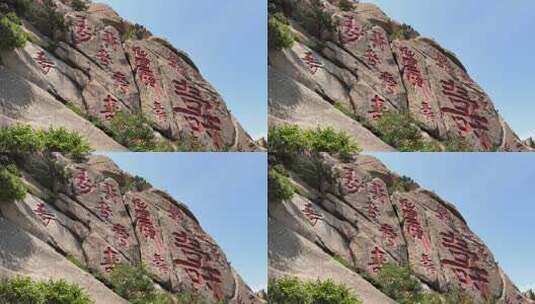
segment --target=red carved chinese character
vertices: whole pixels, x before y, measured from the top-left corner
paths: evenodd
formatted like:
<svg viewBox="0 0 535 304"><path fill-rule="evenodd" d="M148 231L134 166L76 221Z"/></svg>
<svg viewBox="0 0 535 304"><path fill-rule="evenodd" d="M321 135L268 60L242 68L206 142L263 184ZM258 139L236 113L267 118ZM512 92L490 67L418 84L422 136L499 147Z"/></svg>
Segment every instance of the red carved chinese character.
<svg viewBox="0 0 535 304"><path fill-rule="evenodd" d="M179 223L183 218L184 217L182 211L175 205L173 204L169 206L168 213L169 218L173 219L175 222Z"/></svg>
<svg viewBox="0 0 535 304"><path fill-rule="evenodd" d="M371 198L374 200L380 200L383 204L385 203L385 199L387 196L386 190L385 188L380 182L376 181L372 181L369 185L369 189L368 190L370 194L371 192Z"/></svg>
<svg viewBox="0 0 535 304"><path fill-rule="evenodd" d="M343 177L343 186L345 191L350 194L360 192L364 187L361 182L356 175L354 171L351 167L343 167L344 172Z"/></svg>
<svg viewBox="0 0 535 304"><path fill-rule="evenodd" d="M409 235L416 239L422 240L424 237L424 232L418 218L418 215L415 204L411 202L406 199L402 199L400 202L403 211L404 219Z"/></svg>
<svg viewBox="0 0 535 304"><path fill-rule="evenodd" d="M415 57L415 53L407 47L401 47L400 50L402 54L403 71L407 76L408 81L414 86L422 88L424 83L424 79L418 66L418 63Z"/></svg>
<svg viewBox="0 0 535 304"><path fill-rule="evenodd" d="M436 210L435 211L436 217L444 222L448 224L449 223L452 221L452 218L450 213L444 206L440 205L438 205Z"/></svg>
<svg viewBox="0 0 535 304"><path fill-rule="evenodd" d="M360 27L354 19L354 17L350 15L345 15L344 18L342 25L343 29L342 30L342 37L341 39L343 44L345 44L359 40L364 34L362 27Z"/></svg>
<svg viewBox="0 0 535 304"><path fill-rule="evenodd" d="M103 265L106 272L111 272L114 268L116 264L120 261L117 257L118 252L116 251L112 248L108 246L106 250L104 252L104 260L101 264L102 267Z"/></svg>
<svg viewBox="0 0 535 304"><path fill-rule="evenodd" d="M318 61L311 51L307 51L302 59L307 65L309 68L312 75L313 73L313 75L317 72L319 68L323 67L322 63Z"/></svg>
<svg viewBox="0 0 535 304"><path fill-rule="evenodd" d="M381 81L382 79L383 84L387 89L387 90L390 94L394 94L395 92L395 88L397 87L397 83L392 74L388 72L382 72L380 76Z"/></svg>
<svg viewBox="0 0 535 304"><path fill-rule="evenodd" d="M371 257L371 261L368 265L370 266L371 272L377 273L383 266L386 261L387 261L385 257L384 258L385 252L381 250L378 246L375 246L373 250L371 252L372 256Z"/></svg>
<svg viewBox="0 0 535 304"><path fill-rule="evenodd" d="M368 48L366 52L366 56L368 61L368 64L372 66L375 66L381 62L380 59L373 49L369 48Z"/></svg>
<svg viewBox="0 0 535 304"><path fill-rule="evenodd" d="M148 210L148 205L139 199L134 199L134 207L136 221L140 231L144 237L150 239L155 240L156 234L156 230L153 224L150 214Z"/></svg>
<svg viewBox="0 0 535 304"><path fill-rule="evenodd" d="M83 169L80 169L75 178L75 182L78 189L81 194L87 194L91 192L92 192L95 187L89 177L87 170Z"/></svg>
<svg viewBox="0 0 535 304"><path fill-rule="evenodd" d="M109 53L106 49L102 48L97 52L96 56L100 63L101 64L107 66L112 62L112 60Z"/></svg>
<svg viewBox="0 0 535 304"><path fill-rule="evenodd" d="M75 25L75 43L78 44L84 42L88 42L92 37L91 29L88 25L87 18L84 16L78 15L76 16Z"/></svg>
<svg viewBox="0 0 535 304"><path fill-rule="evenodd" d="M121 72L115 72L113 75L114 85L118 87L122 92L126 94L129 88L130 83L126 79L126 75Z"/></svg>
<svg viewBox="0 0 535 304"><path fill-rule="evenodd" d="M108 94L106 99L104 99L104 110L100 111L101 114L104 114L105 119L110 120L115 116L116 112L120 109L118 105L117 106L118 101L115 98Z"/></svg>
<svg viewBox="0 0 535 304"><path fill-rule="evenodd" d="M375 219L379 216L380 211L374 202L370 201L369 200L367 209L368 215L369 217Z"/></svg>
<svg viewBox="0 0 535 304"><path fill-rule="evenodd" d="M108 182L105 182L104 185L104 199L107 200L111 201L116 204L116 199L119 197L117 188L112 184Z"/></svg>
<svg viewBox="0 0 535 304"><path fill-rule="evenodd" d="M429 119L434 119L435 115L428 101L424 101L420 104L422 105L420 111L421 109L421 113Z"/></svg>
<svg viewBox="0 0 535 304"><path fill-rule="evenodd" d="M452 68L447 57L442 53L436 50L433 58L438 66L444 70L448 72L452 72Z"/></svg>
<svg viewBox="0 0 535 304"><path fill-rule="evenodd" d="M55 67L55 64L51 61L49 60L44 51L40 51L36 54L38 55L34 58L39 65L40 65L42 70L45 75L50 71L52 67Z"/></svg>
<svg viewBox="0 0 535 304"><path fill-rule="evenodd" d="M464 87L458 85L452 80L446 81L441 79L442 89L442 93L447 96L453 105L453 107L442 107L441 111L450 115L456 124L459 130L459 135L464 136L464 133L467 133L471 131L479 138L482 145L485 149L490 149L491 147L486 131L488 131L488 120L477 113L480 109L479 104L474 100L469 97L468 92Z"/></svg>
<svg viewBox="0 0 535 304"><path fill-rule="evenodd" d="M165 121L167 114L165 110L165 109L160 102L155 100L153 103L153 107L152 108L154 112L160 121Z"/></svg>
<svg viewBox="0 0 535 304"><path fill-rule="evenodd" d="M432 260L428 254L422 253L420 261L421 265L429 272L431 273L435 273L436 272L436 268Z"/></svg>
<svg viewBox="0 0 535 304"><path fill-rule="evenodd" d="M175 57L177 56L173 54L169 54L168 61L169 66L171 66L179 75L184 76L187 74L186 69L182 63L179 58Z"/></svg>
<svg viewBox="0 0 535 304"><path fill-rule="evenodd" d="M372 118L376 120L382 117L383 113L384 102L386 101L377 95L376 94L372 100L372 106L373 110L368 112L370 115L371 113Z"/></svg>
<svg viewBox="0 0 535 304"><path fill-rule="evenodd" d="M44 203L40 203L36 206L38 207L32 211L41 219L45 226L49 226L48 225L51 221L56 220L56 218L54 214L46 209Z"/></svg>
<svg viewBox="0 0 535 304"><path fill-rule="evenodd" d="M127 247L129 243L129 239L130 235L127 230L123 225L119 224L114 224L112 230L117 238L118 238L120 242L119 244L124 247Z"/></svg>
<svg viewBox="0 0 535 304"><path fill-rule="evenodd" d="M168 266L163 258L160 254L156 253L155 253L153 257L152 262L153 266L157 268L162 272L166 273L169 269Z"/></svg>
<svg viewBox="0 0 535 304"><path fill-rule="evenodd" d="M98 204L97 208L100 212L100 216L103 218L108 220L109 218L113 216L113 214L112 210L109 205L105 202L104 201L100 201Z"/></svg>
<svg viewBox="0 0 535 304"><path fill-rule="evenodd" d="M135 63L136 68L135 68L134 72L139 75L141 81L145 86L149 86L155 89L156 85L156 79L150 67L151 62L149 58L147 53L139 47L134 47L133 50L134 51Z"/></svg>
<svg viewBox="0 0 535 304"><path fill-rule="evenodd" d="M382 224L380 228L380 230L382 233L383 238L385 238L390 246L395 246L396 244L396 242L395 242L398 236L394 229L391 225L387 224Z"/></svg>
<svg viewBox="0 0 535 304"><path fill-rule="evenodd" d="M315 209L311 203L307 203L302 211L304 215L308 218L312 225L313 226L315 226L318 221L319 220L323 219L323 216L315 210Z"/></svg>
<svg viewBox="0 0 535 304"><path fill-rule="evenodd" d="M103 41L105 42L105 47L107 48L111 47L116 51L119 44L118 39L113 32L109 30L105 30L104 33Z"/></svg>
<svg viewBox="0 0 535 304"><path fill-rule="evenodd" d="M380 47L381 50L384 51L387 44L384 35L380 32L376 30L373 30L372 34L372 38L370 38L373 48Z"/></svg>

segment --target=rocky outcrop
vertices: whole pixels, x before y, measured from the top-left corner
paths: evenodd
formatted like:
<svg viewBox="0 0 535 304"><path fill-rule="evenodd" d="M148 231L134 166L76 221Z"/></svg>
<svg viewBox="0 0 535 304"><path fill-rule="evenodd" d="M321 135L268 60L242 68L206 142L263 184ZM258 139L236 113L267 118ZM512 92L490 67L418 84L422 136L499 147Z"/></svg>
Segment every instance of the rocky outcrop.
<svg viewBox="0 0 535 304"><path fill-rule="evenodd" d="M167 194L154 188L139 177L133 177L122 171L108 158L101 156L92 156L85 162L74 162L57 153L50 156L36 155L15 160L30 191L24 200L13 202L0 202L0 278L22 275L37 279L63 279L81 286L100 304L127 303L91 275L106 279L118 264L144 265L156 286L174 295L185 291L197 293L212 303L262 303L231 266L224 253L212 238L203 230L198 221L186 205L175 200ZM78 268L69 261L77 260L88 272Z"/></svg>
<svg viewBox="0 0 535 304"><path fill-rule="evenodd" d="M269 53L270 125L295 124L307 128L312 126L331 127L345 131L357 141L366 151L392 150L371 133L377 125L377 121L387 112L407 114L413 119L424 137L439 145L443 145L452 140L465 142L471 149L489 151L532 151L518 137L501 117L490 98L476 82L471 79L467 70L456 56L431 39L422 37L408 26L400 24L386 16L377 6L366 3L354 3L353 8L345 11L338 7L338 0L285 0L279 2L277 19L284 15L296 40L291 47L280 50L271 49Z"/></svg>
<svg viewBox="0 0 535 304"><path fill-rule="evenodd" d="M269 205L269 277L295 276L307 279L332 279L354 290L365 303L395 303L364 279L370 277L375 278L382 267L388 263L409 267L412 273L425 287L440 293L446 293L453 288L460 288L478 303L497 303L504 304L517 303L530 304L534 302L525 298L499 266L492 253L479 237L474 233L454 205L443 200L436 194L391 172L377 159L364 155L357 155L348 160L342 160L327 153L314 156L301 156L292 165L289 172L290 179L297 190L292 199L281 201L272 201Z"/></svg>
<svg viewBox="0 0 535 304"><path fill-rule="evenodd" d="M124 150L104 132L119 111L128 115L141 114L159 137L173 145L182 146L193 141L202 148L209 150L232 150L249 151L257 148L254 142L231 114L221 96L203 77L188 55L170 45L167 41L153 36L141 26L131 24L119 16L108 6L96 3L88 3L88 10L76 11L70 5L70 1L31 1L23 20L23 26L31 38L24 48L0 52L1 61L0 72L0 124L26 123L38 128L61 127L76 131L85 136L96 150ZM64 19L62 27L51 30L52 24L40 22L40 12L51 12Z"/></svg>

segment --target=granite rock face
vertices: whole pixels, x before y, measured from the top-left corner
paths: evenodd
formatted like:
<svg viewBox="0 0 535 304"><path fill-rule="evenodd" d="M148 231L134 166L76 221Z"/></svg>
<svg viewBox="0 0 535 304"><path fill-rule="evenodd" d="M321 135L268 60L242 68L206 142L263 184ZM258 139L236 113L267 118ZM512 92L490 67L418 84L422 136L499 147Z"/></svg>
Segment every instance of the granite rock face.
<svg viewBox="0 0 535 304"><path fill-rule="evenodd" d="M3 80L0 86L0 98L2 102L0 110L2 124L26 123L39 128L62 127L79 132L87 138L96 150L119 150L124 149L97 128L105 129L118 111L128 115L141 114L159 137L172 144L177 145L194 142L201 148L208 150L230 150L249 151L257 149L255 143L231 114L220 94L204 79L199 70L187 54L175 48L165 40L151 35L149 31L138 25L134 25L123 19L106 5L88 2L88 10L76 11L70 6L70 1L31 1L29 12L23 20L24 29L32 36L24 48L0 52L2 60L0 75L3 79L15 79L10 82ZM50 25L38 21L39 12L52 10L64 18L63 27L50 33ZM42 118L33 113L36 107L42 108L45 116L49 113L56 112L62 113L53 120Z"/></svg>
<svg viewBox="0 0 535 304"><path fill-rule="evenodd" d="M295 170L289 170L290 181L298 189L291 200L269 203L269 277L295 276L307 279L332 279L354 290L365 303L395 303L366 281L365 277L376 277L381 268L388 263L409 267L414 276L426 287L440 293L447 293L451 287L458 287L478 303L534 303L523 295L500 268L491 251L473 231L454 205L443 200L436 194L408 181L402 188L400 176L390 171L378 160L370 156L356 154L351 160L343 160L328 154L324 153L316 156L301 156L296 162ZM319 174L311 168L322 168Z"/></svg>
<svg viewBox="0 0 535 304"><path fill-rule="evenodd" d="M238 304L262 302L244 282L232 267L219 246L203 229L187 206L147 183L138 177L133 177L124 172L109 159L102 156L91 156L86 162L74 162L57 153L50 156L36 155L17 162L30 191L24 200L10 203L0 201L0 228L2 236L0 243L0 276L26 275L35 279L62 278L80 285L99 303L127 303L90 274L98 274L106 279L118 264L138 265L143 264L158 287L172 294L188 291L198 293L210 303L225 301ZM67 257L78 261L90 271L85 272L69 262Z"/></svg>
<svg viewBox="0 0 535 304"><path fill-rule="evenodd" d="M346 122L333 116L330 112L336 111L340 117L343 113L356 124L362 124L371 130L386 112L407 114L414 120L424 136L439 145L455 140L464 142L473 150L494 151L532 151L531 147L524 144L501 117L490 98L470 76L467 70L456 56L431 39L422 37L409 26L402 25L386 16L377 6L366 3L354 3L353 8L345 11L338 7L338 0L281 0L279 16L283 14L288 21L290 29L297 38L292 47L269 52L269 67L275 77L270 77L270 125L296 124L306 128L310 127L310 122L300 119L301 113L316 112L313 116L324 118L313 122L317 126L344 129L367 151L377 151L377 144L369 139L362 139L362 133L345 128ZM284 76L306 89L288 103L288 95L294 94L288 86L280 84L277 79ZM317 108L317 100L321 100L330 110ZM349 117L358 117L358 122Z"/></svg>

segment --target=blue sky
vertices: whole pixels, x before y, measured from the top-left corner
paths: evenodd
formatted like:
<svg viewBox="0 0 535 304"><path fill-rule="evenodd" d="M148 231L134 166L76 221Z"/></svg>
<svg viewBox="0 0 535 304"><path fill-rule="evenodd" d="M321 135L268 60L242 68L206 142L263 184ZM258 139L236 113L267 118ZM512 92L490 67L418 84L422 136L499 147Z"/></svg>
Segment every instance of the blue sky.
<svg viewBox="0 0 535 304"><path fill-rule="evenodd" d="M532 37L535 26L535 0L525 0L502 1L496 0L457 0L441 1L419 0L364 0L379 5L391 18L411 25L423 35L433 38L444 47L455 52L474 80L478 82L494 101L496 107L522 139L535 134L535 123L533 119L535 112L535 94L533 90L535 63L533 56L535 49L535 41Z"/></svg>
<svg viewBox="0 0 535 304"><path fill-rule="evenodd" d="M174 46L187 52L200 69L203 75L223 96L229 108L248 132L254 137L265 136L267 132L267 29L266 23L267 5L265 0L180 0L176 1L162 0L140 1L108 0L95 0L99 2L109 4L124 18L130 21L144 25L155 35L163 37L170 41Z"/></svg>
<svg viewBox="0 0 535 304"><path fill-rule="evenodd" d="M156 188L167 191L171 196L187 205L199 220L203 228L214 238L224 251L233 266L249 285L252 289L265 288L267 282L267 162L265 153L105 153L111 158L124 170L134 175L142 176Z"/></svg>
<svg viewBox="0 0 535 304"><path fill-rule="evenodd" d="M456 206L467 221L472 230L481 237L494 254L499 264L517 285L520 289L535 288L535 262L533 258L535 250L534 234L535 230L534 218L535 212L533 189L535 177L535 156L531 154L505 153L372 153L391 169L399 174L411 177L423 187L435 191L438 195Z"/></svg>

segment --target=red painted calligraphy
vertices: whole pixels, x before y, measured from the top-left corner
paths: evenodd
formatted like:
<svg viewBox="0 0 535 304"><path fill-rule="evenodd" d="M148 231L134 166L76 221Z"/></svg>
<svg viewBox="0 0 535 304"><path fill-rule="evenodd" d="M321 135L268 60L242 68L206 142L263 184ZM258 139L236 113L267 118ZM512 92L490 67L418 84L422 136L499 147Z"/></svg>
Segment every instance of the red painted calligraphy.
<svg viewBox="0 0 535 304"><path fill-rule="evenodd" d="M106 49L102 48L97 52L96 56L100 63L101 64L107 66L110 64L111 64L112 60L109 53Z"/></svg>
<svg viewBox="0 0 535 304"><path fill-rule="evenodd" d="M173 234L175 239L174 243L181 251L184 255L184 259L177 258L173 261L175 265L181 266L188 275L193 283L199 286L206 285L213 292L215 297L218 299L222 298L222 293L219 285L221 282L221 275L220 271L207 265L205 261L211 260L211 257L204 252L201 247L199 241L189 236L184 232L174 232Z"/></svg>
<svg viewBox="0 0 535 304"><path fill-rule="evenodd" d="M312 225L313 226L315 226L319 220L323 219L323 216L315 210L315 209L311 203L307 203L302 211L304 215L308 218Z"/></svg>
<svg viewBox="0 0 535 304"><path fill-rule="evenodd" d="M139 199L133 199L134 204L134 208L136 221L140 231L145 238L155 240L157 231L153 224L147 204Z"/></svg>
<svg viewBox="0 0 535 304"><path fill-rule="evenodd" d="M159 269L160 272L167 273L169 269L169 268L165 260L159 253L155 253L153 256L152 260L152 264L155 268Z"/></svg>
<svg viewBox="0 0 535 304"><path fill-rule="evenodd" d="M349 167L343 167L344 172L343 175L343 187L346 192L350 194L360 192L364 187L362 183L358 178L353 168Z"/></svg>
<svg viewBox="0 0 535 304"><path fill-rule="evenodd" d="M383 51L384 51L386 46L387 46L386 40L383 34L380 32L376 30L373 30L371 39L370 40L372 43L373 48L377 48L378 47Z"/></svg>
<svg viewBox="0 0 535 304"><path fill-rule="evenodd" d="M127 247L129 243L130 234L128 233L127 228L120 224L114 224L112 228L112 230L114 233L115 237L119 239L119 242L120 246Z"/></svg>
<svg viewBox="0 0 535 304"><path fill-rule="evenodd" d="M447 57L442 53L438 51L436 51L433 58L435 61L438 67L439 67L448 72L452 72L452 67Z"/></svg>
<svg viewBox="0 0 535 304"><path fill-rule="evenodd" d="M139 47L133 47L135 63L135 73L138 74L141 81L145 86L149 86L155 89L156 85L156 79L153 72L150 67L151 63L147 53Z"/></svg>
<svg viewBox="0 0 535 304"><path fill-rule="evenodd" d="M323 67L322 63L314 56L312 52L308 51L307 51L302 59L304 63L308 66L311 73L312 74L314 75L319 69L319 68Z"/></svg>
<svg viewBox="0 0 535 304"><path fill-rule="evenodd" d="M91 29L88 24L87 18L86 17L81 15L77 15L76 17L75 24L75 43L77 44L85 42L88 42L92 37Z"/></svg>
<svg viewBox="0 0 535 304"><path fill-rule="evenodd" d="M430 273L435 273L436 271L436 267L428 254L422 253L420 261L420 264Z"/></svg>
<svg viewBox="0 0 535 304"><path fill-rule="evenodd" d="M106 272L110 272L114 269L116 264L120 261L118 257L117 258L118 252L116 251L112 248L108 246L106 250L104 252L104 260L101 264Z"/></svg>
<svg viewBox="0 0 535 304"><path fill-rule="evenodd" d="M383 84L387 90L390 94L394 94L397 87L397 83L392 74L388 72L382 72L380 76L380 80L381 79Z"/></svg>
<svg viewBox="0 0 535 304"><path fill-rule="evenodd" d="M120 109L118 105L117 106L118 100L116 99L112 96L108 94L106 98L105 100L104 98L104 108L100 113L104 115L105 119L110 120L114 117L115 117L117 111Z"/></svg>
<svg viewBox="0 0 535 304"><path fill-rule="evenodd" d="M216 116L212 114L213 106L202 97L199 89L195 87L184 79L180 81L172 80L175 87L175 92L182 100L186 105L186 107L173 107L174 112L181 113L188 122L193 131L198 133L204 130L211 136L214 143L217 148L221 148L222 146L220 135L221 127L221 120Z"/></svg>
<svg viewBox="0 0 535 304"><path fill-rule="evenodd" d="M383 111L385 100L380 97L377 95L376 94L372 100L372 106L373 110L372 110L367 113L371 114L372 118L376 120L381 118L383 115Z"/></svg>
<svg viewBox="0 0 535 304"><path fill-rule="evenodd" d="M460 283L464 285L473 285L481 294L485 299L487 297L488 289L488 272L484 269L478 267L474 264L478 257L469 249L467 242L450 231L449 233L441 232L441 242L444 247L447 248L450 253L453 257L453 259L441 259L441 264L453 271Z"/></svg>
<svg viewBox="0 0 535 304"><path fill-rule="evenodd" d="M168 211L167 209L168 217L170 218L176 222L176 223L180 223L184 216L182 212L176 205L172 204L171 206L170 204Z"/></svg>
<svg viewBox="0 0 535 304"><path fill-rule="evenodd" d="M122 92L126 94L129 88L130 84L129 80L128 82L124 73L120 72L115 72L113 75L114 85L119 88Z"/></svg>
<svg viewBox="0 0 535 304"><path fill-rule="evenodd" d="M346 44L352 42L357 41L362 37L364 36L364 32L361 26L358 25L353 16L349 15L345 15L344 18L342 25L342 33L341 37L342 43Z"/></svg>
<svg viewBox="0 0 535 304"><path fill-rule="evenodd" d="M98 204L97 208L100 212L100 216L105 219L108 220L109 220L109 218L113 216L113 213L111 207L104 201L100 201Z"/></svg>
<svg viewBox="0 0 535 304"><path fill-rule="evenodd" d="M387 198L387 193L385 187L379 182L375 180L371 182L368 186L369 186L368 190L371 195L372 200L380 200L383 204L387 201L384 200Z"/></svg>
<svg viewBox="0 0 535 304"><path fill-rule="evenodd" d="M390 246L395 246L396 244L396 240L398 236L393 227L394 226L392 226L388 224L382 224L380 228L380 230L382 233L382 237L385 238Z"/></svg>
<svg viewBox="0 0 535 304"><path fill-rule="evenodd" d="M464 134L472 131L480 140L483 147L490 150L491 146L486 131L488 131L488 120L477 113L480 109L479 104L469 96L468 91L463 87L457 84L452 80L446 81L441 79L442 89L442 93L447 96L453 105L453 107L442 107L441 112L451 115L451 117L455 122L459 131L459 135L464 136Z"/></svg>
<svg viewBox="0 0 535 304"><path fill-rule="evenodd" d="M87 194L91 192L92 192L95 187L95 186L90 179L87 170L83 169L80 169L75 178L75 183L78 189L81 194Z"/></svg>
<svg viewBox="0 0 535 304"><path fill-rule="evenodd" d="M420 110L423 115L429 119L434 119L435 115L435 114L428 101L422 101Z"/></svg>
<svg viewBox="0 0 535 304"><path fill-rule="evenodd" d="M36 206L38 207L32 211L41 219L45 226L48 226L51 221L55 221L56 219L55 215L51 212L47 210L44 204L45 203L40 203Z"/></svg>
<svg viewBox="0 0 535 304"><path fill-rule="evenodd" d="M415 53L407 47L401 47L400 49L402 56L403 70L409 82L414 86L418 87L423 88L424 81L425 81L418 65L418 62L415 57Z"/></svg>
<svg viewBox="0 0 535 304"><path fill-rule="evenodd" d="M435 213L436 217L447 224L449 224L452 220L451 214L450 213L444 206L440 205L438 205L435 211Z"/></svg>
<svg viewBox="0 0 535 304"><path fill-rule="evenodd" d="M50 71L52 67L55 67L55 64L51 61L49 59L44 51L39 51L34 59L40 66L42 70L45 75Z"/></svg>
<svg viewBox="0 0 535 304"><path fill-rule="evenodd" d="M419 220L417 211L416 207L413 203L406 199L401 199L400 202L404 217L405 225L406 225L408 234L412 237L416 239L423 240L424 238L424 232Z"/></svg>
<svg viewBox="0 0 535 304"><path fill-rule="evenodd" d="M368 64L372 66L376 66L377 64L381 63L380 59L377 54L373 49L369 48L368 48L366 52L366 56Z"/></svg>
<svg viewBox="0 0 535 304"><path fill-rule="evenodd" d="M382 250L377 246L375 246L373 250L371 252L371 261L368 265L370 268L371 272L377 273L383 266L386 262L387 261L385 257L384 258L385 252Z"/></svg>
<svg viewBox="0 0 535 304"><path fill-rule="evenodd" d="M117 188L112 184L108 182L106 182L102 185L104 185L104 199L107 200L111 201L116 204L117 203L116 199L119 197Z"/></svg>
<svg viewBox="0 0 535 304"><path fill-rule="evenodd" d="M374 202L370 201L368 203L367 209L367 213L369 217L375 219L380 215L380 211L376 204Z"/></svg>
<svg viewBox="0 0 535 304"><path fill-rule="evenodd" d="M182 62L181 62L179 58L175 57L177 56L173 54L169 54L168 61L169 66L170 66L180 75L184 76L187 74L186 69Z"/></svg>
<svg viewBox="0 0 535 304"><path fill-rule="evenodd" d="M106 49L107 48L111 47L116 51L119 44L118 39L115 34L115 33L110 30L105 30L102 38L105 44Z"/></svg>
<svg viewBox="0 0 535 304"><path fill-rule="evenodd" d="M158 118L161 121L165 121L166 117L167 119L167 114L164 107L163 106L160 101L154 100L152 108L154 112L154 113Z"/></svg>

